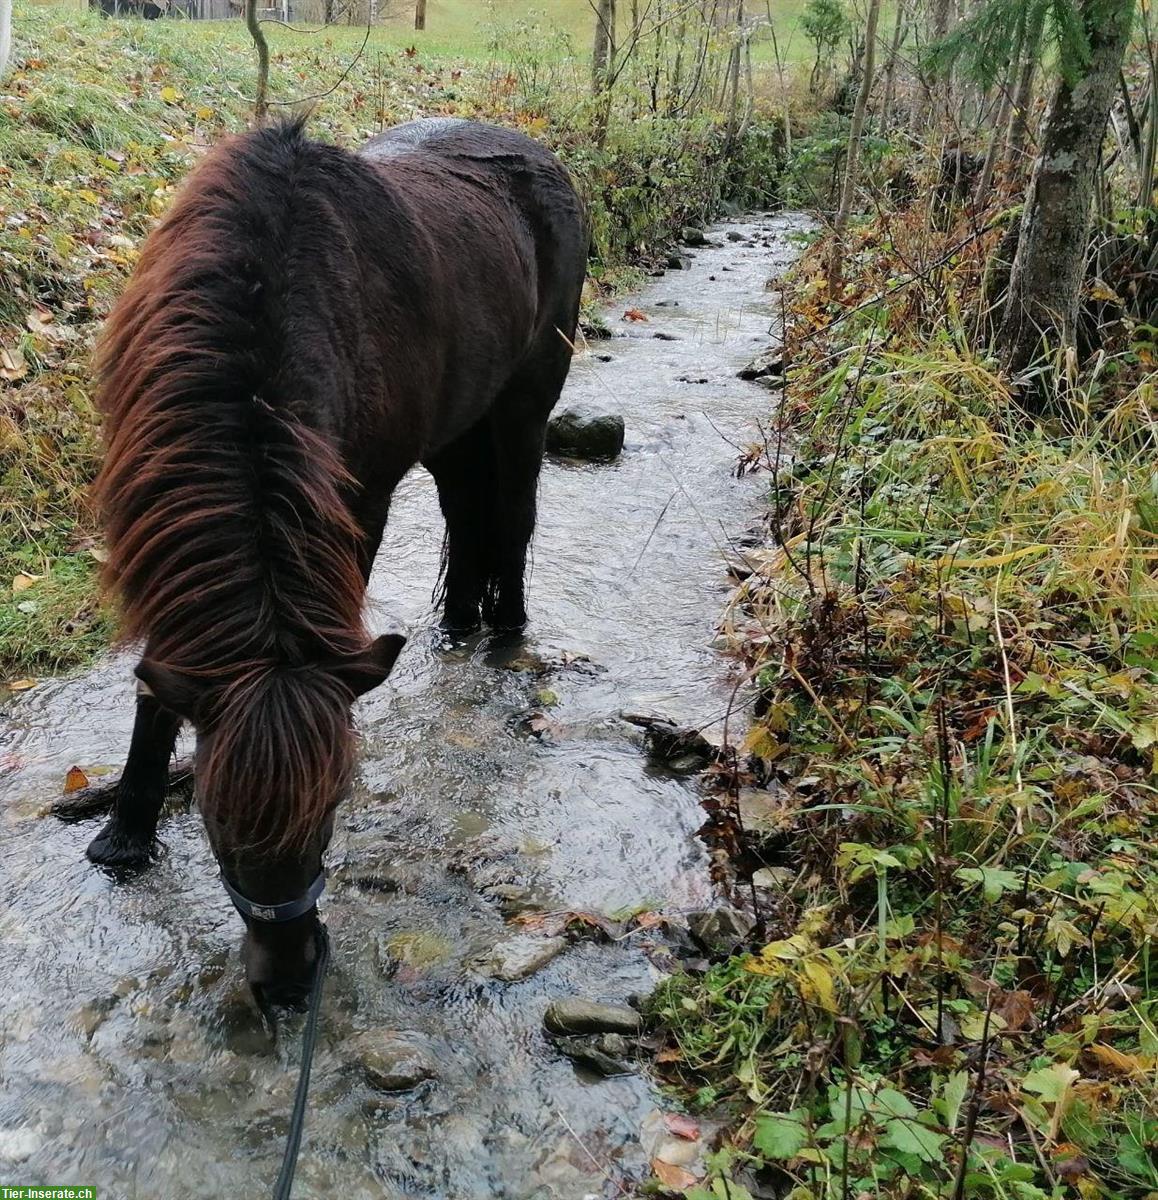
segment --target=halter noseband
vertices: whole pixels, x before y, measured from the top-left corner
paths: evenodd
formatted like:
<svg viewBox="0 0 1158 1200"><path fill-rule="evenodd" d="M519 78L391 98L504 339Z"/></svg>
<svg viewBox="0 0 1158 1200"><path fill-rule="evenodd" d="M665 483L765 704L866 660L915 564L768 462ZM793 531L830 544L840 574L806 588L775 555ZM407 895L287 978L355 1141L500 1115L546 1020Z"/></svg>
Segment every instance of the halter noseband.
<svg viewBox="0 0 1158 1200"><path fill-rule="evenodd" d="M272 905L258 904L241 895L225 878L223 873L220 877L223 885L238 912L244 917L267 923L279 923L291 921L305 914L315 905L325 888L325 871L319 873L304 895L294 900Z"/></svg>

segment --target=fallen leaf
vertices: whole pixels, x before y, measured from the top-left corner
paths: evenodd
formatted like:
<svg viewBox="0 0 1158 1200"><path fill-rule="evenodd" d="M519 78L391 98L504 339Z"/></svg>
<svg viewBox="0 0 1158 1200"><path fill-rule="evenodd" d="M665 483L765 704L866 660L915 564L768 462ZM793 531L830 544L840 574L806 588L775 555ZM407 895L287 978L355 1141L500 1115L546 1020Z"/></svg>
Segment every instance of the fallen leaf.
<svg viewBox="0 0 1158 1200"><path fill-rule="evenodd" d="M33 678L23 678L15 680L8 681L5 686L11 691L21 691L28 690L36 686L39 681Z"/></svg>
<svg viewBox="0 0 1158 1200"><path fill-rule="evenodd" d="M27 374L28 370L27 362L19 349L6 349L0 348L0 379L12 382L19 380Z"/></svg>
<svg viewBox="0 0 1158 1200"><path fill-rule="evenodd" d="M67 771L64 787L64 794L67 795L89 786L90 780L82 769L74 765Z"/></svg>
<svg viewBox="0 0 1158 1200"><path fill-rule="evenodd" d="M681 1190L695 1186L698 1181L696 1176L681 1167L656 1160L651 1164L655 1177L667 1188Z"/></svg>
<svg viewBox="0 0 1158 1200"><path fill-rule="evenodd" d="M679 1137L689 1140L696 1140L700 1135L700 1126L694 1119L684 1114L674 1113L666 1113L663 1118L664 1124L669 1131Z"/></svg>
<svg viewBox="0 0 1158 1200"><path fill-rule="evenodd" d="M646 314L637 308L628 308L623 315L623 319L635 322L648 322L649 320Z"/></svg>
<svg viewBox="0 0 1158 1200"><path fill-rule="evenodd" d="M23 573L18 573L12 581L11 590L13 594L19 593L31 587L43 577L39 575L31 575Z"/></svg>
<svg viewBox="0 0 1158 1200"><path fill-rule="evenodd" d="M995 1007L995 1011L1006 1021L1006 1030L1013 1032L1025 1029L1030 1026L1036 1007L1034 999L1028 991L1016 990L1005 994Z"/></svg>
<svg viewBox="0 0 1158 1200"><path fill-rule="evenodd" d="M1137 1056L1124 1053L1109 1045L1097 1043L1087 1047L1087 1052L1098 1061L1100 1065L1116 1073L1124 1075L1147 1074L1149 1069L1147 1062Z"/></svg>

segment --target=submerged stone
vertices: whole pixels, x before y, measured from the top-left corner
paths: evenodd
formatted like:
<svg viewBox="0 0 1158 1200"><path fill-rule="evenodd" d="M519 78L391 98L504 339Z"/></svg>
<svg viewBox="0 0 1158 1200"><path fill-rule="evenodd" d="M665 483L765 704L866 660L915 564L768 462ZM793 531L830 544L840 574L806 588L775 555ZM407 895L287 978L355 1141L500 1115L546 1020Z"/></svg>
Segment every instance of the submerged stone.
<svg viewBox="0 0 1158 1200"><path fill-rule="evenodd" d="M559 1037L553 1042L559 1051L574 1062L587 1067L604 1076L614 1076L631 1072L633 1067L630 1061L633 1045L628 1039L619 1034L607 1033L594 1038L574 1037Z"/></svg>
<svg viewBox="0 0 1158 1200"><path fill-rule="evenodd" d="M439 1074L431 1040L420 1033L404 1031L370 1030L356 1035L346 1043L345 1052L352 1060L357 1062L368 1085L382 1092L397 1092L410 1090L426 1080L434 1079Z"/></svg>
<svg viewBox="0 0 1158 1200"><path fill-rule="evenodd" d="M477 965L480 972L502 982L517 982L529 977L545 966L562 952L567 942L561 937L551 937L543 938L530 935L518 935L496 945Z"/></svg>

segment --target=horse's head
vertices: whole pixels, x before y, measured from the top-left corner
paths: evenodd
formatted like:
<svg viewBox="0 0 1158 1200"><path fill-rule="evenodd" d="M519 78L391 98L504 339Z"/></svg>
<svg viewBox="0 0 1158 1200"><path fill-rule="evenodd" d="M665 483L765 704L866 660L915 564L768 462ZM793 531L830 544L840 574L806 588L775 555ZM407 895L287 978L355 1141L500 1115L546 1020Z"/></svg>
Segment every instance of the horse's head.
<svg viewBox="0 0 1158 1200"><path fill-rule="evenodd" d="M160 702L192 723L196 729L195 776L198 801L226 888L246 925L242 954L249 983L260 1006L300 1007L308 995L318 943L317 899L323 886L322 858L333 830L333 811L348 786L355 749L350 707L355 699L386 679L405 640L400 635L386 634L358 653L303 667L265 666L243 673L224 684L184 673L145 658L136 674Z"/></svg>

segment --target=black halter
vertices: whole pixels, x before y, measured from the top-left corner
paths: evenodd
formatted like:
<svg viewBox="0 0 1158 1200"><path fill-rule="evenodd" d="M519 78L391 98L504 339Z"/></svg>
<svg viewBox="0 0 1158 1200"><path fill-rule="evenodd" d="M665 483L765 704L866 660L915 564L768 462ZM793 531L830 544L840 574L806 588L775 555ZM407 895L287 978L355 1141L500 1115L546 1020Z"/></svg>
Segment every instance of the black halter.
<svg viewBox="0 0 1158 1200"><path fill-rule="evenodd" d="M297 899L282 903L269 905L255 903L244 896L231 885L222 873L220 877L223 885L238 912L244 917L267 923L279 923L291 921L307 913L316 903L325 888L325 871L318 874L305 893Z"/></svg>

